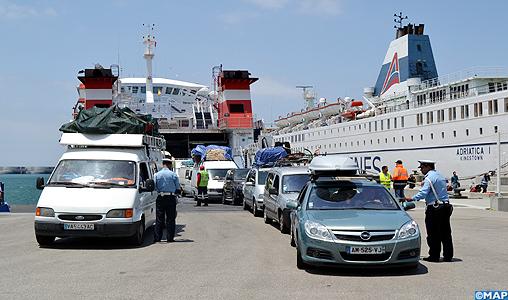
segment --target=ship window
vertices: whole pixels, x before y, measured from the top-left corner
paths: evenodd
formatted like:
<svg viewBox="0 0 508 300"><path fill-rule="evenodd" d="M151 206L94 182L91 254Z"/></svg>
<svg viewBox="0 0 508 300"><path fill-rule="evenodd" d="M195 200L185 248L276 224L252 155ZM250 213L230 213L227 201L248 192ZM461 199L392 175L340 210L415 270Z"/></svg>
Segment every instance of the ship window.
<svg viewBox="0 0 508 300"><path fill-rule="evenodd" d="M444 132L441 132L441 136L444 140L445 134Z"/></svg>
<svg viewBox="0 0 508 300"><path fill-rule="evenodd" d="M498 126L494 126L494 133L497 133L498 131Z"/></svg>
<svg viewBox="0 0 508 300"><path fill-rule="evenodd" d="M376 121L374 122L375 128L374 128L376 132L377 130L377 122L379 121Z"/></svg>
<svg viewBox="0 0 508 300"><path fill-rule="evenodd" d="M469 136L469 129L466 129L465 133L466 131L466 136Z"/></svg>
<svg viewBox="0 0 508 300"><path fill-rule="evenodd" d="M357 145L358 147L360 143L358 142L360 141L357 141Z"/></svg>
<svg viewBox="0 0 508 300"><path fill-rule="evenodd" d="M484 103L480 102L478 104L478 115L481 116L483 115L483 104Z"/></svg>
<svg viewBox="0 0 508 300"><path fill-rule="evenodd" d="M178 95L180 91L180 89L178 88L174 88L173 91L173 95Z"/></svg>
<svg viewBox="0 0 508 300"><path fill-rule="evenodd" d="M167 86L165 93L166 94L171 94L173 89L174 88L168 87Z"/></svg>
<svg viewBox="0 0 508 300"><path fill-rule="evenodd" d="M138 92L139 87L137 86L133 86L132 89L132 93L137 94L135 93L139 93Z"/></svg>
<svg viewBox="0 0 508 300"><path fill-rule="evenodd" d="M479 128L479 132L481 136L483 133L483 129L481 128Z"/></svg>
<svg viewBox="0 0 508 300"><path fill-rule="evenodd" d="M342 143L339 143L339 147L342 147Z"/></svg>
<svg viewBox="0 0 508 300"><path fill-rule="evenodd" d="M498 112L498 100L496 99L494 100L493 101L493 110L494 114L497 114Z"/></svg>
<svg viewBox="0 0 508 300"><path fill-rule="evenodd" d="M364 139L363 141L363 145L365 146L366 145L366 141Z"/></svg>
<svg viewBox="0 0 508 300"><path fill-rule="evenodd" d="M397 127L397 118L394 118L393 126L394 125L393 127L396 129Z"/></svg>
<svg viewBox="0 0 508 300"><path fill-rule="evenodd" d="M153 93L156 94L162 93L162 87L160 86L154 86L153 89Z"/></svg>
<svg viewBox="0 0 508 300"><path fill-rule="evenodd" d="M488 102L488 114L491 115L493 114L493 102L494 101L490 100Z"/></svg>
<svg viewBox="0 0 508 300"><path fill-rule="evenodd" d="M327 147L326 143L325 145L324 143L324 149L328 148Z"/></svg>
<svg viewBox="0 0 508 300"><path fill-rule="evenodd" d="M405 139L404 136L401 136L401 140L403 143Z"/></svg>
<svg viewBox="0 0 508 300"><path fill-rule="evenodd" d="M384 120L380 120L380 128L382 132L383 130L383 126Z"/></svg>
<svg viewBox="0 0 508 300"><path fill-rule="evenodd" d="M373 144L373 140L371 138L370 142L371 146Z"/></svg>
<svg viewBox="0 0 508 300"><path fill-rule="evenodd" d="M422 49L420 44L417 44L416 47L417 47L417 51L421 52L422 50Z"/></svg>
<svg viewBox="0 0 508 300"><path fill-rule="evenodd" d="M125 87L122 86L120 90L122 94L123 93L125 92Z"/></svg>
<svg viewBox="0 0 508 300"><path fill-rule="evenodd" d="M396 138L394 136L393 138L393 142L395 143L396 142Z"/></svg>
<svg viewBox="0 0 508 300"><path fill-rule="evenodd" d="M455 129L453 132L453 136L456 137L457 135Z"/></svg>
<svg viewBox="0 0 508 300"><path fill-rule="evenodd" d="M353 142L351 140L350 145L353 146Z"/></svg>
<svg viewBox="0 0 508 300"><path fill-rule="evenodd" d="M377 139L377 143L380 144L380 139Z"/></svg>
<svg viewBox="0 0 508 300"><path fill-rule="evenodd" d="M434 137L433 133L431 133L430 136L431 139L435 138Z"/></svg>
<svg viewBox="0 0 508 300"><path fill-rule="evenodd" d="M337 144L335 142L334 144L334 148L337 148Z"/></svg>
<svg viewBox="0 0 508 300"><path fill-rule="evenodd" d="M387 143L387 138L385 138L385 143Z"/></svg>
<svg viewBox="0 0 508 300"><path fill-rule="evenodd" d="M452 110L452 114L453 120L456 120L457 114L456 107L453 107Z"/></svg>
<svg viewBox="0 0 508 300"><path fill-rule="evenodd" d="M401 117L401 127L402 127L406 126L404 124L404 117Z"/></svg>
<svg viewBox="0 0 508 300"><path fill-rule="evenodd" d="M414 138L412 134L411 136L411 140L413 143Z"/></svg>
<svg viewBox="0 0 508 300"><path fill-rule="evenodd" d="M387 128L389 131L390 127L390 119L387 119Z"/></svg>
<svg viewBox="0 0 508 300"><path fill-rule="evenodd" d="M369 122L369 132L371 132L371 130L372 128L371 129L372 125L371 127L372 123L373 122ZM507 111L508 109L508 101L507 103ZM508 99L504 100L507 101Z"/></svg>
<svg viewBox="0 0 508 300"><path fill-rule="evenodd" d="M242 104L230 104L229 107L229 112L232 113L244 113L244 105Z"/></svg>
<svg viewBox="0 0 508 300"><path fill-rule="evenodd" d="M494 92L495 92L495 84L493 82L489 82L488 87L489 85L489 93Z"/></svg>
<svg viewBox="0 0 508 300"><path fill-rule="evenodd" d="M421 134L421 139L423 142L423 134Z"/></svg>
<svg viewBox="0 0 508 300"><path fill-rule="evenodd" d="M140 92L143 94L147 93L146 92L146 86L142 86L140 89Z"/></svg>

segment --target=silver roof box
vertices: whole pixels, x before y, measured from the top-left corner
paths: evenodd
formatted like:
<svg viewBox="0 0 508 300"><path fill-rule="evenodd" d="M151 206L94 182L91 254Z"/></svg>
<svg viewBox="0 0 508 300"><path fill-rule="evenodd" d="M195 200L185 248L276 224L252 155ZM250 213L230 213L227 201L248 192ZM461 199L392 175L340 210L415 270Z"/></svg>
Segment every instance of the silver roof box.
<svg viewBox="0 0 508 300"><path fill-rule="evenodd" d="M359 168L356 162L351 158L347 156L343 155L326 155L322 156L318 156L313 158L309 166L309 169L313 175L326 175L330 176L337 175L335 176L346 175L353 175L357 174Z"/></svg>

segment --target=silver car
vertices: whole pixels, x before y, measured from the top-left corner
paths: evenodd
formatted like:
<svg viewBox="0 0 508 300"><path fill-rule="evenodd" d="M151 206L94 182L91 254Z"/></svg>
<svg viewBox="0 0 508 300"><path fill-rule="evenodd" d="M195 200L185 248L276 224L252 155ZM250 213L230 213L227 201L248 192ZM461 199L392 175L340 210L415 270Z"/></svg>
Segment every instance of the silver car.
<svg viewBox="0 0 508 300"><path fill-rule="evenodd" d="M278 167L274 168L269 172L265 186L263 199L264 201L264 220L267 224L274 220L278 222L281 233L289 233L290 225L290 215L291 209L287 208L287 203L291 202L295 203L298 196L301 190L309 180L310 173L308 167L301 167L288 166L284 167Z"/></svg>
<svg viewBox="0 0 508 300"><path fill-rule="evenodd" d="M243 205L244 209L248 209L250 207L254 216L261 216L262 212L264 208L263 199L264 188L269 169L271 168L253 168L248 172L243 189Z"/></svg>

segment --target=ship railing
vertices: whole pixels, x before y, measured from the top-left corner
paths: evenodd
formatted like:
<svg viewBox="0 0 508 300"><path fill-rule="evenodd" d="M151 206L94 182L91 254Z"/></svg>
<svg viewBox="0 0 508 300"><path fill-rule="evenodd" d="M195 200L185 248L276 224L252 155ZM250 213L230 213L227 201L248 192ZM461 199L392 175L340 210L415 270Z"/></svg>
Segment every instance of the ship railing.
<svg viewBox="0 0 508 300"><path fill-rule="evenodd" d="M420 90L450 84L456 82L458 82L472 78L501 78L508 77L508 68L504 67L473 67L467 69L452 73L442 76L423 81L421 83L415 90Z"/></svg>

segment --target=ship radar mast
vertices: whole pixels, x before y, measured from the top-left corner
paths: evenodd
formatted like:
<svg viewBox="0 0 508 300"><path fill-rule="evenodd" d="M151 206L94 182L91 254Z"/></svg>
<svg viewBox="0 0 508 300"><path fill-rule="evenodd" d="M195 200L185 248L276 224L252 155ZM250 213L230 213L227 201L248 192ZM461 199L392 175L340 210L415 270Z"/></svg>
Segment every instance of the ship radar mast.
<svg viewBox="0 0 508 300"><path fill-rule="evenodd" d="M146 48L145 47L144 57L146 61L147 70L146 87L146 103L154 103L153 89L152 72L152 61L154 57L154 50L156 46L156 41L154 35L153 37L153 32L155 24L143 24L147 29L147 34L143 38L143 42Z"/></svg>
<svg viewBox="0 0 508 300"><path fill-rule="evenodd" d="M302 89L304 101L306 102L306 109L310 109L314 107L314 101L316 97L315 93L313 90L313 86L307 85L303 85L301 86L296 86L296 88Z"/></svg>
<svg viewBox="0 0 508 300"><path fill-rule="evenodd" d="M397 24L393 26L395 27L393 28L398 29L402 29L403 27L402 23L404 22L402 21L409 18L407 16L403 16L402 12L399 12L399 15L395 14L394 15L395 18L394 21Z"/></svg>

